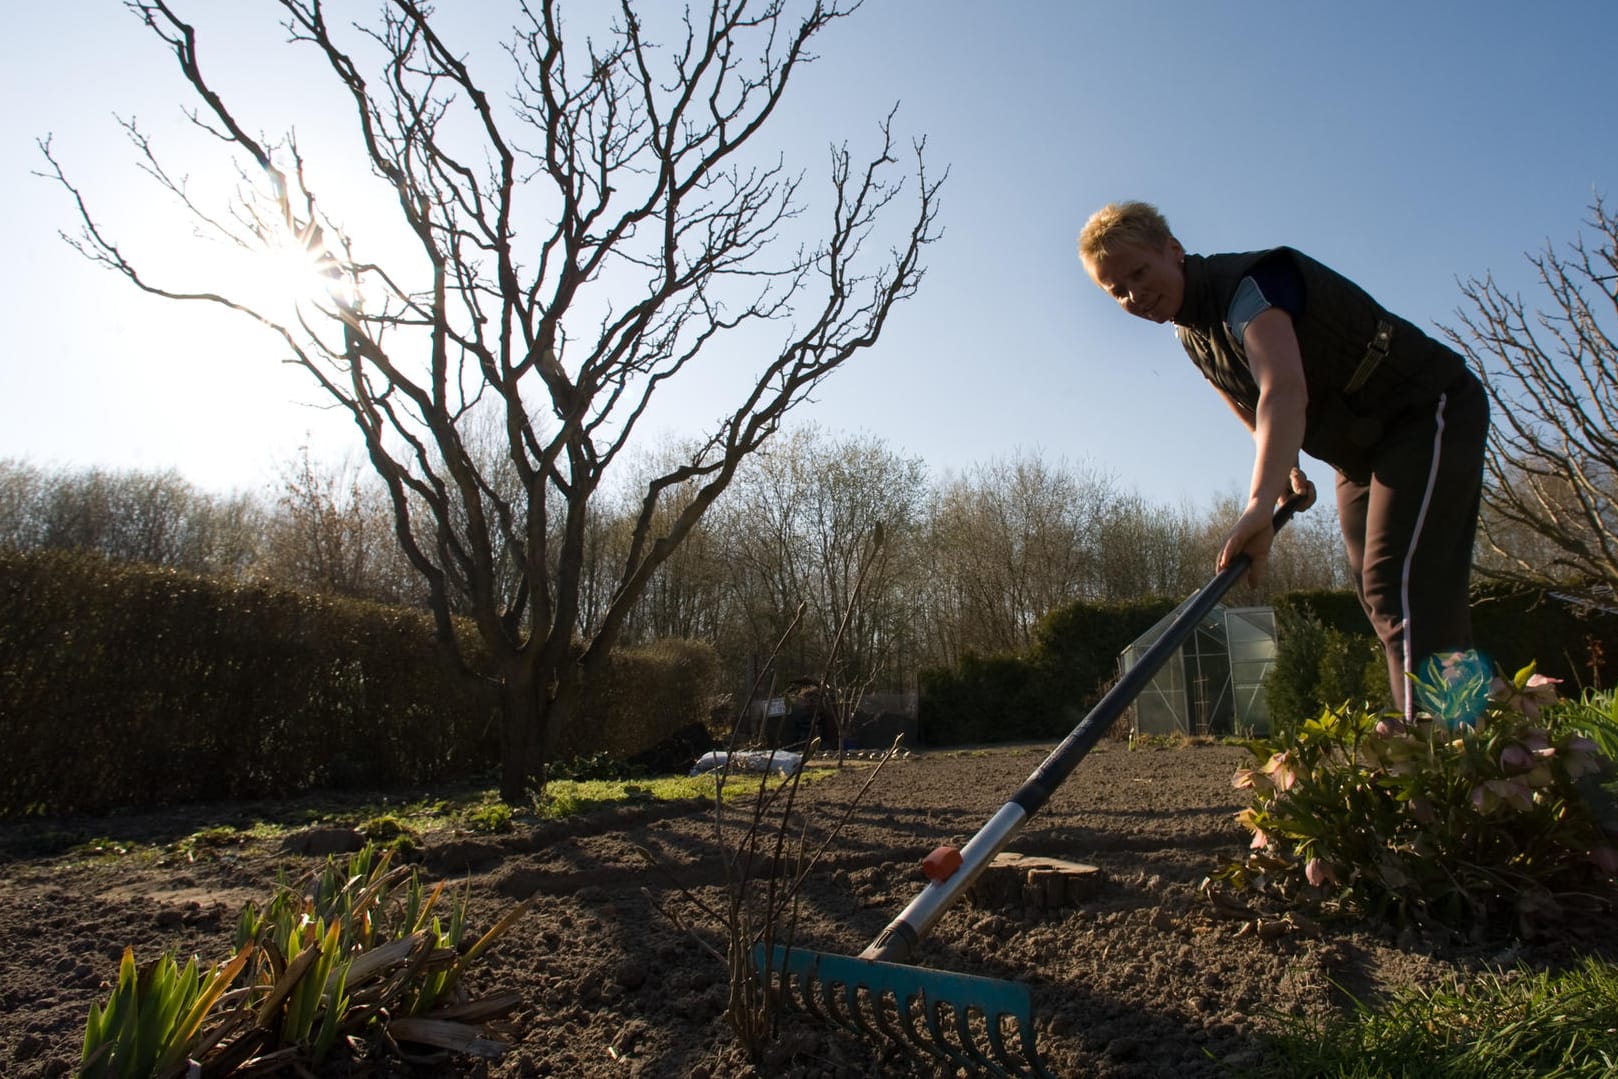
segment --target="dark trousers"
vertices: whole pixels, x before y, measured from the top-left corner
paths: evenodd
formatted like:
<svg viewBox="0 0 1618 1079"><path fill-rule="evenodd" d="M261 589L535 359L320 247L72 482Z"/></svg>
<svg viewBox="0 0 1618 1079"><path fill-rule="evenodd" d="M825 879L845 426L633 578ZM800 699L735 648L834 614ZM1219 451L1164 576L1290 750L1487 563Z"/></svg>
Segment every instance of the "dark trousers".
<svg viewBox="0 0 1618 1079"><path fill-rule="evenodd" d="M1339 472L1336 490L1340 522L1356 593L1385 650L1395 707L1413 717L1415 704L1405 672L1418 672L1433 654L1472 648L1468 581L1480 501L1484 452L1488 426L1488 400L1480 383L1470 373L1450 386L1430 407L1404 414L1382 434L1365 473L1351 477Z"/></svg>

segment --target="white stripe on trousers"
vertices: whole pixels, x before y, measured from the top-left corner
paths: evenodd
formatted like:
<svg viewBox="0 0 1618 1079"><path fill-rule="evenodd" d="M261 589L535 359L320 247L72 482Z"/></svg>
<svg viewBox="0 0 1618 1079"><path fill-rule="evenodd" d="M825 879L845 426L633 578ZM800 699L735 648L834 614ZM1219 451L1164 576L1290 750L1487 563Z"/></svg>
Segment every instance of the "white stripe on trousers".
<svg viewBox="0 0 1618 1079"><path fill-rule="evenodd" d="M1404 689L1404 714L1407 721L1414 722L1415 701L1409 676L1413 671L1414 658L1411 641L1409 590L1412 564L1437 482L1445 425L1444 412L1447 394L1439 394L1435 417L1435 431L1429 475L1420 508L1409 541L1401 573L1401 610L1403 661L1406 678Z"/></svg>

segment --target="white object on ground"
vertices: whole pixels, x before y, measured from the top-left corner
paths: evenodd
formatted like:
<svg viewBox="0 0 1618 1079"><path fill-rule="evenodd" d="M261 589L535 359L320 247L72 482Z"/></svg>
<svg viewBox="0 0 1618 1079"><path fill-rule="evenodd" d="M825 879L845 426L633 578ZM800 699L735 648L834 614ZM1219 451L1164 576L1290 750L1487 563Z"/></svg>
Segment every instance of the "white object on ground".
<svg viewBox="0 0 1618 1079"><path fill-rule="evenodd" d="M727 763L732 771L759 773L772 771L787 775L797 772L803 765L803 754L782 750L749 750L736 752L710 751L697 760L689 774L693 776L725 768Z"/></svg>

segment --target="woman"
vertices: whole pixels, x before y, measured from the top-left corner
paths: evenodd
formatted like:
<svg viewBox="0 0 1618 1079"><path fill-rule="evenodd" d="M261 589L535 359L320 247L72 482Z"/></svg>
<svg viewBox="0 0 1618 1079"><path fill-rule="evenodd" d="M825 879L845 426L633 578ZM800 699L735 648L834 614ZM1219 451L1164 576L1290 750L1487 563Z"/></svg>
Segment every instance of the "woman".
<svg viewBox="0 0 1618 1079"><path fill-rule="evenodd" d="M1241 552L1252 557L1252 579L1261 581L1273 538L1271 518L1277 502L1297 493L1312 505L1315 491L1298 465L1299 450L1334 467L1341 526L1356 592L1386 654L1396 706L1412 717L1415 703L1405 676L1437 653L1471 649L1469 578L1488 424L1487 396L1460 356L1381 306L1353 282L1290 247L1240 254L1188 255L1155 206L1134 201L1109 204L1090 217L1079 238L1080 255L1091 278L1135 317L1172 324L1191 359L1254 435L1255 457L1247 505L1223 541L1218 561L1221 570Z"/></svg>

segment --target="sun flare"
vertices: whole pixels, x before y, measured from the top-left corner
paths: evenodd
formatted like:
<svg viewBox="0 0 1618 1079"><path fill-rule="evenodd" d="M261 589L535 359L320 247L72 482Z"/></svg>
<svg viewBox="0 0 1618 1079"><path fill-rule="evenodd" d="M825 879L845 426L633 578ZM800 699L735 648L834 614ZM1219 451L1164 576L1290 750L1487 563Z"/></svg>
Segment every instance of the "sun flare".
<svg viewBox="0 0 1618 1079"><path fill-rule="evenodd" d="M232 284L232 296L274 321L295 320L300 314L308 318L318 309L330 312L335 306L354 305L354 291L348 275L344 273L341 262L322 241L319 228L309 230L281 231L254 244L230 251L225 277Z"/></svg>

